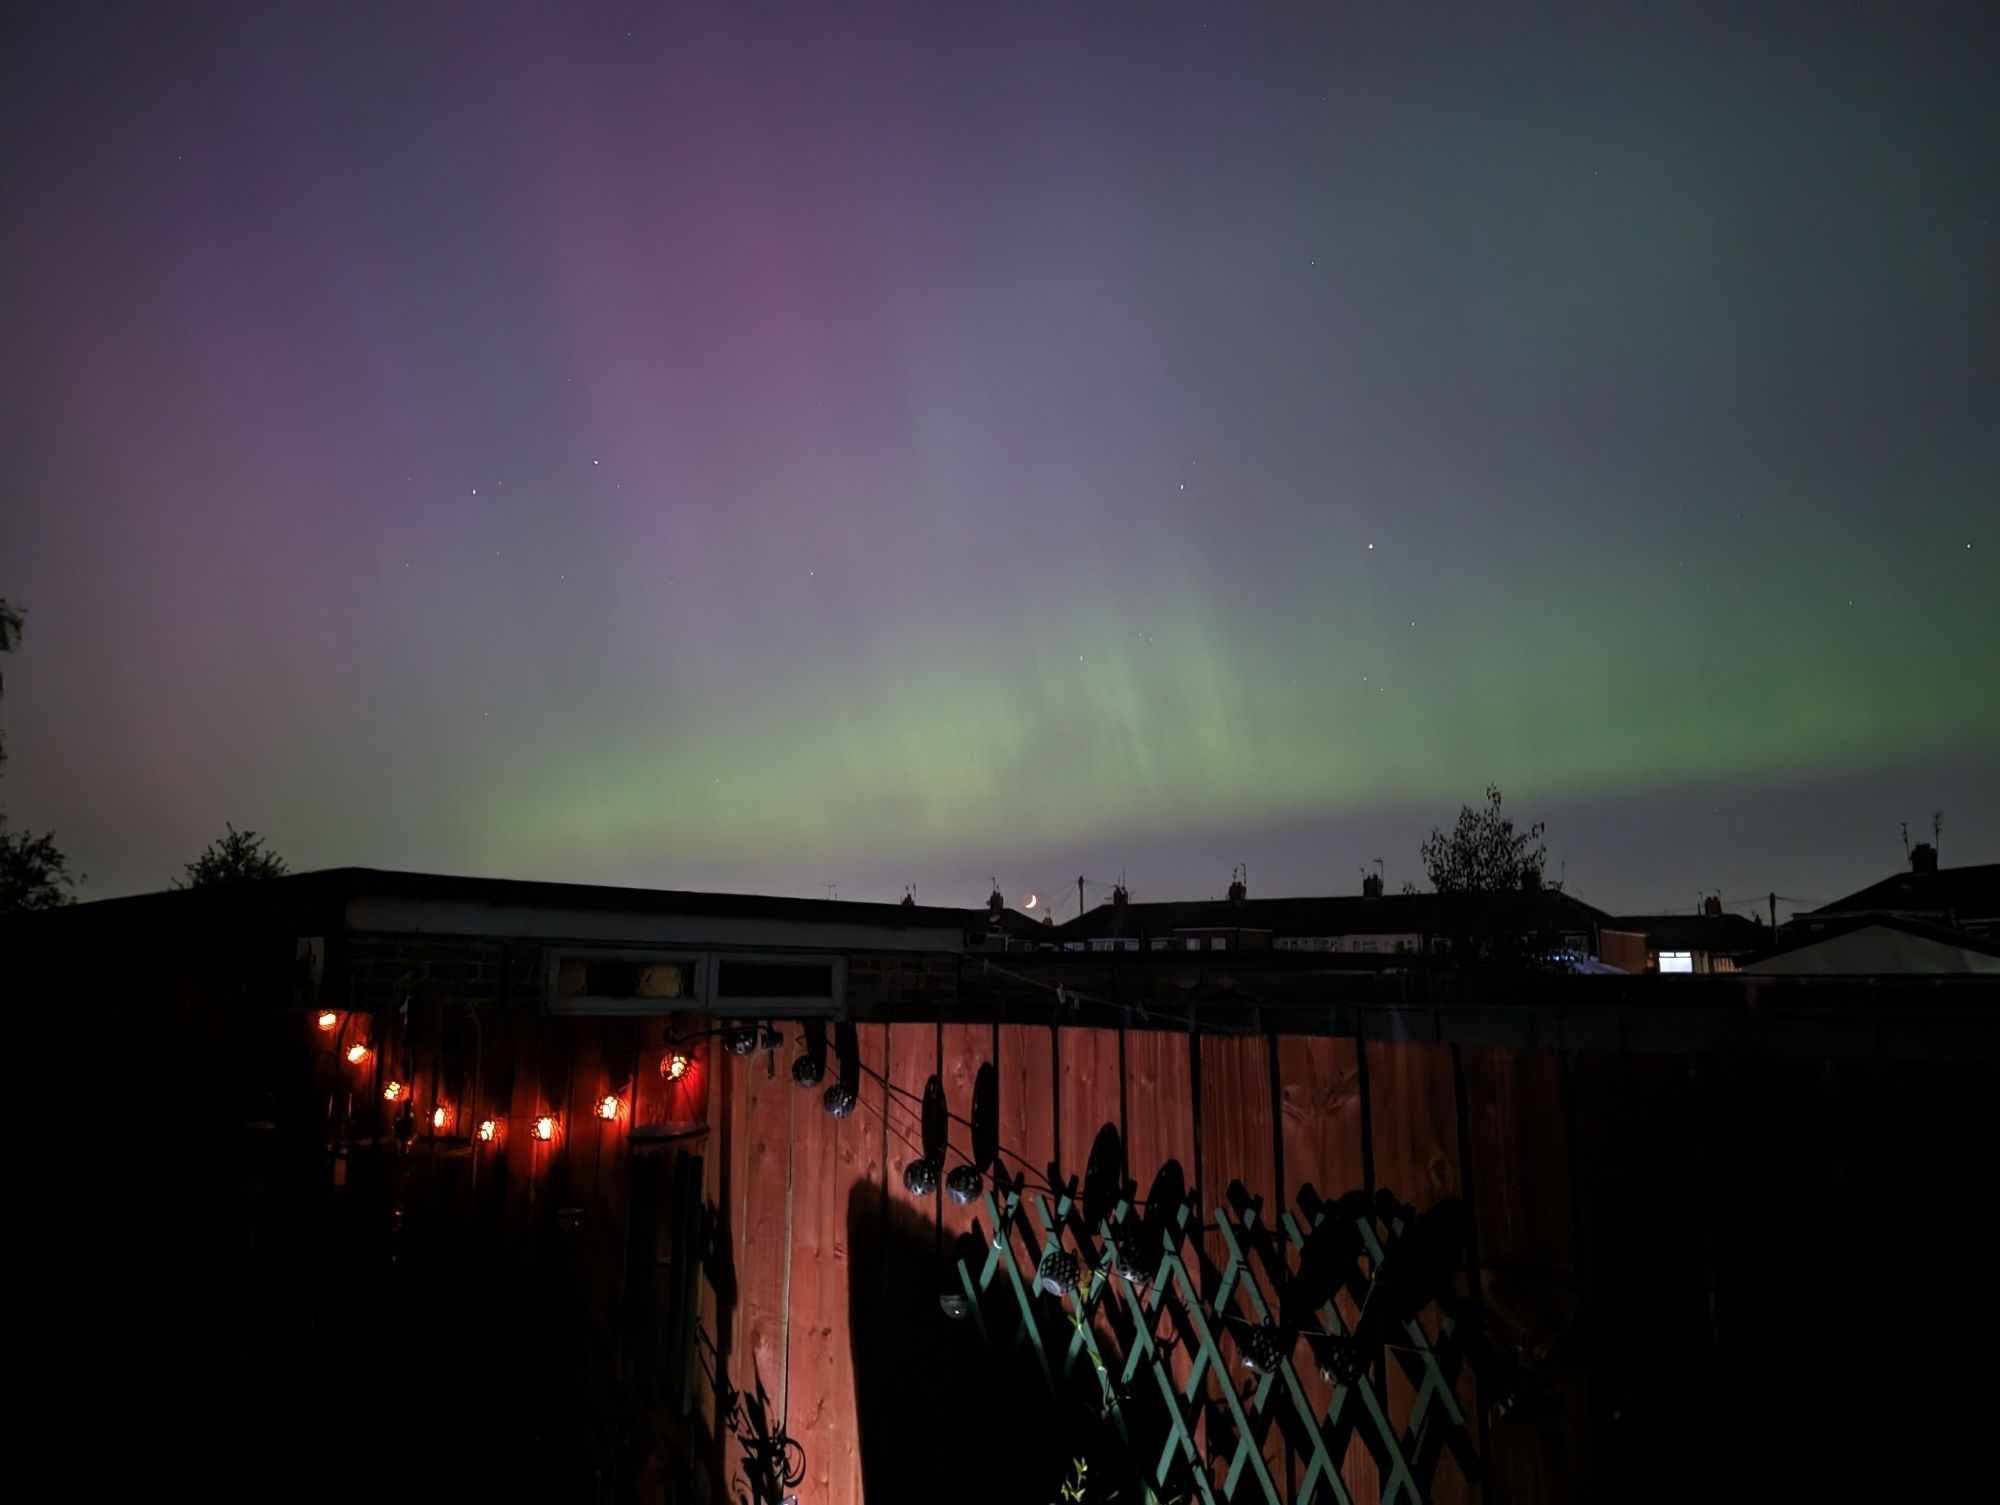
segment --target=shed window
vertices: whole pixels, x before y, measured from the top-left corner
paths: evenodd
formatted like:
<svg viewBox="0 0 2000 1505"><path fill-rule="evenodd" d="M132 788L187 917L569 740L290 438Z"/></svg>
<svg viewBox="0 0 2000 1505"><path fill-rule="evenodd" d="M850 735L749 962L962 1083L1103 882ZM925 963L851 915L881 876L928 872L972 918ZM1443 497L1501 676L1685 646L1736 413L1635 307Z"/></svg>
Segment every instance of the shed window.
<svg viewBox="0 0 2000 1505"><path fill-rule="evenodd" d="M718 968L717 998L722 1000L767 999L771 998L831 1000L834 996L834 967L832 961L794 962L722 960Z"/></svg>

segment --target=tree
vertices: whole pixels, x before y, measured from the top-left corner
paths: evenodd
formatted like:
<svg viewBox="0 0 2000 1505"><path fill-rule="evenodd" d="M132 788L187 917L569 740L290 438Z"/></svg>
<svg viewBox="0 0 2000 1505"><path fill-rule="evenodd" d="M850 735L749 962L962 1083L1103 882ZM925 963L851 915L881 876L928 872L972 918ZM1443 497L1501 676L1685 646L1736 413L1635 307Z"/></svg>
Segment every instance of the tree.
<svg viewBox="0 0 2000 1505"><path fill-rule="evenodd" d="M1458 966L1476 966L1491 971L1540 970L1559 965L1560 941L1550 933L1552 896L1542 890L1546 853L1541 822L1519 832L1504 811L1501 790L1489 784L1483 807L1463 806L1451 832L1435 829L1420 850L1433 889L1445 899L1436 948Z"/></svg>
<svg viewBox="0 0 2000 1505"><path fill-rule="evenodd" d="M176 889L188 889L219 884L253 881L284 876L289 869L277 854L266 847L262 838L252 831L239 832L227 822L225 836L211 843L195 861L185 865L185 880L173 880Z"/></svg>
<svg viewBox="0 0 2000 1505"><path fill-rule="evenodd" d="M1455 828L1448 834L1435 828L1420 850L1433 889L1440 894L1472 894L1514 892L1539 885L1546 861L1543 823L1536 823L1525 832L1516 832L1512 820L1502 813L1502 794L1497 786L1487 786L1485 807L1462 806Z"/></svg>
<svg viewBox="0 0 2000 1505"><path fill-rule="evenodd" d="M0 597L0 653L11 652L20 639L23 628L23 617L20 609L11 605L4 597ZM0 734L0 764L5 762L4 736ZM4 677L0 677L0 693L4 693Z"/></svg>
<svg viewBox="0 0 2000 1505"><path fill-rule="evenodd" d="M75 879L68 870L67 859L54 843L53 832L11 831L4 814L0 814L0 913L54 908L71 902ZM0 653L11 653L22 638L23 611L0 597ZM4 741L0 741L0 764L5 762Z"/></svg>
<svg viewBox="0 0 2000 1505"><path fill-rule="evenodd" d="M66 858L56 846L52 834L11 831L4 815L0 815L0 913L55 908L71 903L74 879L68 870Z"/></svg>

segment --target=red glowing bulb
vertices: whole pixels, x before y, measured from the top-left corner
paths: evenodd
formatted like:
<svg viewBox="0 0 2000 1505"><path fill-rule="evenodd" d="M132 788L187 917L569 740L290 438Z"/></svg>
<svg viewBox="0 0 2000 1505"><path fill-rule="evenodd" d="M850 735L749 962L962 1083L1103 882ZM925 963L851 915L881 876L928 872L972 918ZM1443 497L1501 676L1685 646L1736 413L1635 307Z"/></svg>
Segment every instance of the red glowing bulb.
<svg viewBox="0 0 2000 1505"><path fill-rule="evenodd" d="M337 1012L329 1009L320 1011L316 1018L316 1025L322 1031L330 1032L337 1028L339 1021L339 1016Z"/></svg>
<svg viewBox="0 0 2000 1505"><path fill-rule="evenodd" d="M618 1096L606 1094L596 1105L597 1116L606 1121L612 1121L618 1118L622 1109L622 1104Z"/></svg>
<svg viewBox="0 0 2000 1505"><path fill-rule="evenodd" d="M369 1047L361 1043L355 1043L348 1047L345 1054L347 1061L353 1064L359 1064L367 1059L369 1052Z"/></svg>
<svg viewBox="0 0 2000 1505"><path fill-rule="evenodd" d="M676 1051L663 1056L660 1065L661 1076L670 1082L680 1080L688 1072L691 1062L686 1054Z"/></svg>
<svg viewBox="0 0 2000 1505"><path fill-rule="evenodd" d="M392 1102L400 1101L405 1097L407 1090L404 1084L397 1080L393 1079L385 1084L382 1094L385 1100Z"/></svg>
<svg viewBox="0 0 2000 1505"><path fill-rule="evenodd" d="M481 1121L477 1130L477 1137L481 1142L492 1143L498 1138L498 1121L492 1118L486 1118Z"/></svg>
<svg viewBox="0 0 2000 1505"><path fill-rule="evenodd" d="M551 1141L556 1137L557 1121L553 1115L543 1115L535 1120L533 1127L534 1138L543 1141Z"/></svg>

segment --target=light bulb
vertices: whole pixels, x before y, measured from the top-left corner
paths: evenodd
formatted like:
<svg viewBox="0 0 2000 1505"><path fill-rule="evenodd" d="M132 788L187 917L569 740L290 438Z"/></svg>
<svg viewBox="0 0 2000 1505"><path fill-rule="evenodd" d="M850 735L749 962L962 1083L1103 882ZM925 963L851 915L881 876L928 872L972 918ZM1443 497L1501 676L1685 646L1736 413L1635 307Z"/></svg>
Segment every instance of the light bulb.
<svg viewBox="0 0 2000 1505"><path fill-rule="evenodd" d="M323 1010L318 1013L316 1020L317 1027L322 1031L332 1031L337 1028L339 1021L339 1016L335 1010Z"/></svg>
<svg viewBox="0 0 2000 1505"><path fill-rule="evenodd" d="M598 1101L595 1109L597 1116L606 1121L612 1121L618 1118L622 1109L622 1104L618 1096L607 1094Z"/></svg>

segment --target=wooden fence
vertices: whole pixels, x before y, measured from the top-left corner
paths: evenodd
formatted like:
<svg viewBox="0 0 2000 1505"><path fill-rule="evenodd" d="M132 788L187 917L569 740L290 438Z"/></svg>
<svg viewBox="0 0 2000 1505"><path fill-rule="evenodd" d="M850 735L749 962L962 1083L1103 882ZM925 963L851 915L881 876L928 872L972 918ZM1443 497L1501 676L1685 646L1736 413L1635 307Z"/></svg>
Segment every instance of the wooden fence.
<svg viewBox="0 0 2000 1505"><path fill-rule="evenodd" d="M1774 1489L1886 1497L1955 1454L1982 1471L1981 1387L1962 1376L1988 1352L1993 1128L1984 1061L1847 1052L1567 1049L1263 1029L1245 1008L1205 1009L1200 1029L1045 1018L864 1019L820 1041L823 1079L798 1086L801 1025L739 1057L689 1018L565 1018L511 998L503 981L419 989L416 1004L343 1009L336 1027L194 976L82 1019L71 1042L105 1073L68 1145L85 1174L64 1182L44 1265L80 1336L56 1349L49 1384L122 1437L160 1434L123 1460L164 1480L190 1473L284 1492L552 1500L1047 1501L1074 1457L1090 1458L1098 1499L1130 1500L1182 1425L1190 1442L1163 1493L1285 1499L1660 1500ZM1118 1289L1027 1293L1042 1351L1061 1370L1080 1331L1110 1360L1122 1417L1109 1415L1093 1363L1046 1382L1005 1273L985 1261L998 1235L1025 1280L1054 1236L1087 1270L1118 1259L1110 1229L1130 1217L1186 1272L1152 1267L1138 1297L1164 1292L1152 1326ZM1423 1225L1429 1285L1395 1299L1405 1338L1370 1342L1363 1386L1343 1379L1321 1340L1357 1328L1382 1251L1357 1254L1302 1307L1312 1231L1341 1222L1388 1243ZM911 1191L904 1169L916 1159L983 1172L977 1201ZM1249 1332L1269 1315L1284 1336L1306 1421L1282 1378L1249 1367ZM1146 1388L1152 1358L1193 1399L1179 1410ZM982 1283L976 1314L946 1315L968 1269ZM1383 1419L1328 1418L1343 1388ZM825 1110L836 1080L856 1087L852 1114Z"/></svg>

